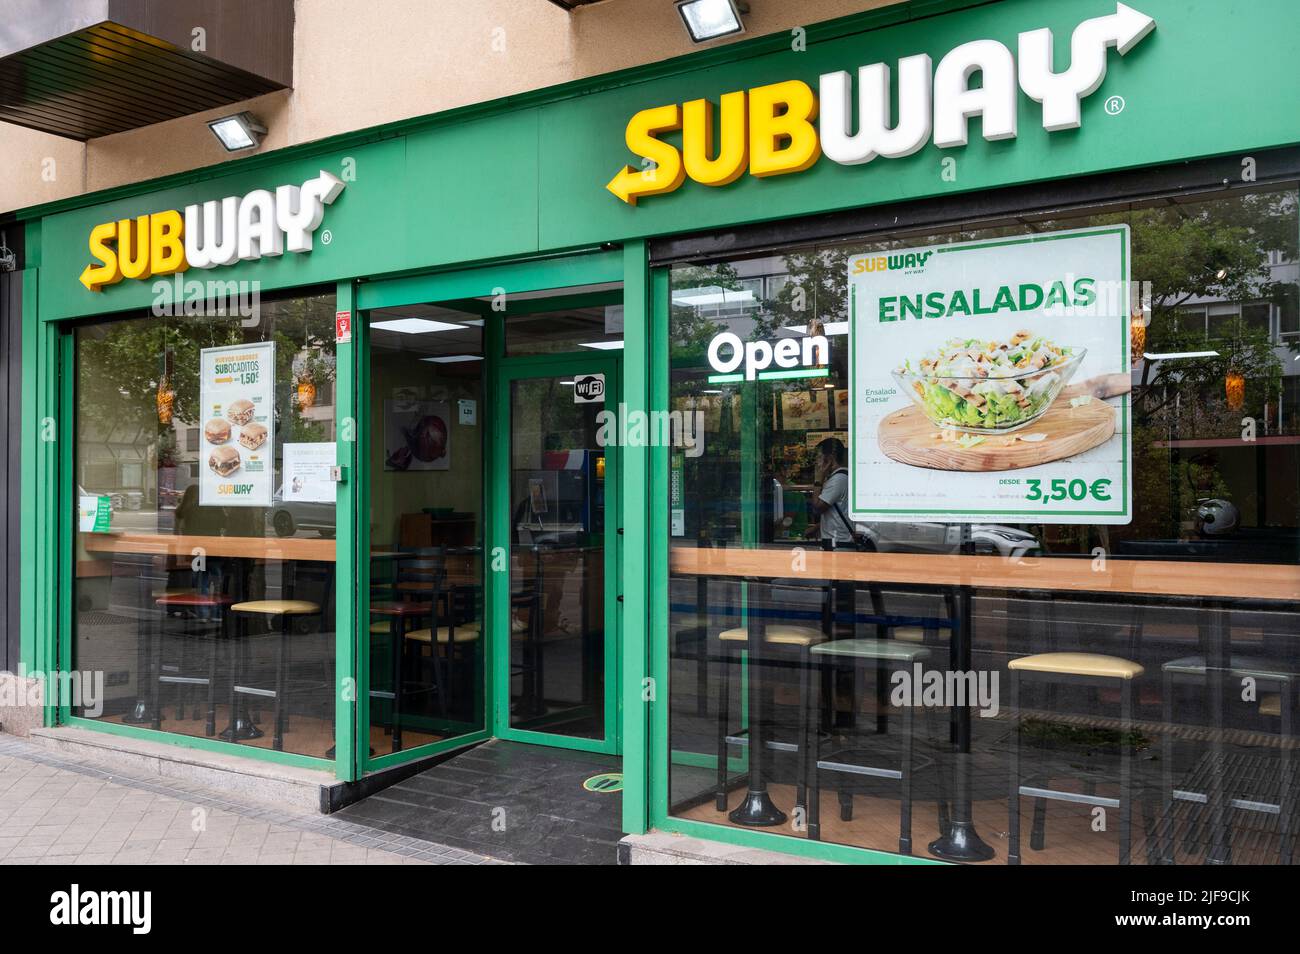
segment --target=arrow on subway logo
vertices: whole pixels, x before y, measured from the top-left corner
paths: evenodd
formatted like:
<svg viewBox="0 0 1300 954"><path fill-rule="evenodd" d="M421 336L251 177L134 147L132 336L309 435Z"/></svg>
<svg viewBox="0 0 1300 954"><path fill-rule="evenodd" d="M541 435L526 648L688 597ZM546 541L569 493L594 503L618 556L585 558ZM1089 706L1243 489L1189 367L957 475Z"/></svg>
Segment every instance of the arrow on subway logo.
<svg viewBox="0 0 1300 954"><path fill-rule="evenodd" d="M1155 19L1123 3L1116 3L1115 13L1080 21L1071 34L1069 67L1058 71L1053 65L1054 36L1048 27L1019 33L1017 49L987 38L954 46L935 64L927 53L902 56L894 66L898 79L891 79L891 64L882 62L861 66L853 76L846 69L823 73L814 86L796 79L723 94L716 105L705 98L642 110L630 118L624 134L628 150L642 158L644 169L625 165L605 187L624 202L635 206L640 197L673 192L688 178L705 186L725 186L745 174L759 178L804 171L823 155L836 164L847 166L909 156L931 144L945 150L967 146L969 120L979 116L983 138L992 142L1017 138L1019 92L1041 105L1041 124L1048 133L1080 127L1083 100L1095 93L1105 80L1110 49L1127 56L1155 27ZM680 147L660 137L680 130ZM979 86L969 85L978 73ZM895 99L899 116L892 116Z"/></svg>
<svg viewBox="0 0 1300 954"><path fill-rule="evenodd" d="M92 292L125 279L143 280L152 276L172 274L191 268L208 268L281 255L285 252L311 252L314 233L323 219L325 205L331 205L345 187L344 181L323 170L300 185L282 185L273 190L255 190L241 197L235 196L188 205L183 212L173 209L102 223L92 228L89 238L89 251L98 263L85 267L78 280Z"/></svg>
<svg viewBox="0 0 1300 954"><path fill-rule="evenodd" d="M629 148L644 157L645 167L640 169L625 165L605 187L628 204L635 205L639 197L672 192L684 182L686 173L680 153L673 147L655 138L658 134L677 130L682 127L682 112L677 104L639 111L628 124L625 137Z"/></svg>

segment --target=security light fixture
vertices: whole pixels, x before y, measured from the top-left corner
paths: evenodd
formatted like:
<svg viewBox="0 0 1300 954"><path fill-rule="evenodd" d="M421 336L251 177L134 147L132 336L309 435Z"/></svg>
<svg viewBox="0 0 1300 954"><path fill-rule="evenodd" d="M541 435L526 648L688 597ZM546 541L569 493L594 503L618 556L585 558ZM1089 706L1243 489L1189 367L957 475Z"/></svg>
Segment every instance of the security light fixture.
<svg viewBox="0 0 1300 954"><path fill-rule="evenodd" d="M252 114L245 112L209 121L208 126L228 152L235 152L257 147L268 130Z"/></svg>
<svg viewBox="0 0 1300 954"><path fill-rule="evenodd" d="M448 355L444 356L433 356L420 359L422 361L441 364L459 363L477 361L482 361L484 356L478 355Z"/></svg>
<svg viewBox="0 0 1300 954"><path fill-rule="evenodd" d="M703 43L745 32L741 14L749 12L747 5L737 0L676 0L676 8L693 43Z"/></svg>
<svg viewBox="0 0 1300 954"><path fill-rule="evenodd" d="M420 318L403 318L380 321L371 323L370 328L408 334L419 334L458 330L465 330L463 325Z"/></svg>

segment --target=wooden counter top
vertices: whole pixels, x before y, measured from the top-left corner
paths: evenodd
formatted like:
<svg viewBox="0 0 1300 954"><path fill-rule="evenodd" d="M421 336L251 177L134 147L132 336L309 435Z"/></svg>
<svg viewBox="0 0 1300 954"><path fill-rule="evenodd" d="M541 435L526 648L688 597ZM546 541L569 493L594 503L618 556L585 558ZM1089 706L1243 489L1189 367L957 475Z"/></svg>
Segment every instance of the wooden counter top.
<svg viewBox="0 0 1300 954"><path fill-rule="evenodd" d="M264 538L161 534L105 533L80 535L87 552L96 553L142 554L190 557L196 548L201 549L208 557L234 557L269 560L295 560L325 562L336 562L336 540L323 538L271 537Z"/></svg>
<svg viewBox="0 0 1300 954"><path fill-rule="evenodd" d="M672 547L669 570L676 574L819 580L831 579L878 583L1018 589L1295 601L1300 600L1300 566L1269 564L1234 564L1190 561L1106 559L1104 569L1094 570L1092 558L1029 557L1014 563L1005 557L824 551L810 545L795 565L793 549L756 549Z"/></svg>

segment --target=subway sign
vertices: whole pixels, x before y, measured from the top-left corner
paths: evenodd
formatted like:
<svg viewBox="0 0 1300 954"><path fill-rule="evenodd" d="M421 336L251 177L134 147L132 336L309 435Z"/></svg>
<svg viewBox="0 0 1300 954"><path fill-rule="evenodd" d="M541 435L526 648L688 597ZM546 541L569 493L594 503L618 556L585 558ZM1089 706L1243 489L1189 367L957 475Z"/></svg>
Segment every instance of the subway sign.
<svg viewBox="0 0 1300 954"><path fill-rule="evenodd" d="M704 186L723 187L746 175L762 178L801 172L813 166L823 156L839 165L861 165L880 158L903 158L932 143L943 150L967 145L969 119L979 115L985 140L1008 140L1017 137L1018 89L1042 107L1042 127L1052 133L1081 126L1081 102L1099 88L1106 75L1109 48L1124 56L1155 28L1155 19L1119 2L1115 13L1083 21L1072 31L1069 67L1058 71L1053 67L1053 31L1043 28L1018 34L1017 52L992 39L972 40L951 50L935 65L928 54L906 55L897 62L899 117L891 117L891 66L882 62L858 67L855 101L852 78L847 70L821 74L817 93L805 81L789 80L721 95L717 108L707 98L653 107L637 112L626 125L625 140L630 151L641 158L640 166L624 166L605 187L621 200L635 206L640 198L674 192L689 178ZM680 130L680 149L660 137Z"/></svg>
<svg viewBox="0 0 1300 954"><path fill-rule="evenodd" d="M282 255L286 251L297 253L312 251L314 234L324 218L324 207L332 203L345 187L342 181L324 170L300 185L281 185L273 191L262 189L250 193L186 206L184 211L169 209L136 217L100 223L91 229L88 250L97 263L86 266L79 279L88 290L96 291L125 279L142 280L195 268L209 268Z"/></svg>

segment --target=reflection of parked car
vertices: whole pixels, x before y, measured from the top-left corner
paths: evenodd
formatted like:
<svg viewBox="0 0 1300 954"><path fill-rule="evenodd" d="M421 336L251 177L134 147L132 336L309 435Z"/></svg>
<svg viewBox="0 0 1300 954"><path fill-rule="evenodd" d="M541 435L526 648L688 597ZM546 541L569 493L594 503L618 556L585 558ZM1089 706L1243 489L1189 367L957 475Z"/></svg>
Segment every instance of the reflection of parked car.
<svg viewBox="0 0 1300 954"><path fill-rule="evenodd" d="M317 531L321 537L334 537L336 528L336 517L335 504L331 502L316 502L284 501L282 489L276 491L271 508L267 512L268 522L278 536L285 537L292 536L300 529Z"/></svg>
<svg viewBox="0 0 1300 954"><path fill-rule="evenodd" d="M876 523L858 524L879 552L905 552L952 553L959 552L962 544L962 525L922 522ZM971 543L976 553L993 554L1015 558L1040 553L1040 544L1034 536L1024 531L1000 525L972 524L970 528Z"/></svg>
<svg viewBox="0 0 1300 954"><path fill-rule="evenodd" d="M142 508L143 500L143 493L139 491L115 491L101 492L89 490L79 485L78 490L80 496L109 496L111 508L114 512L120 512L128 510L138 511Z"/></svg>

